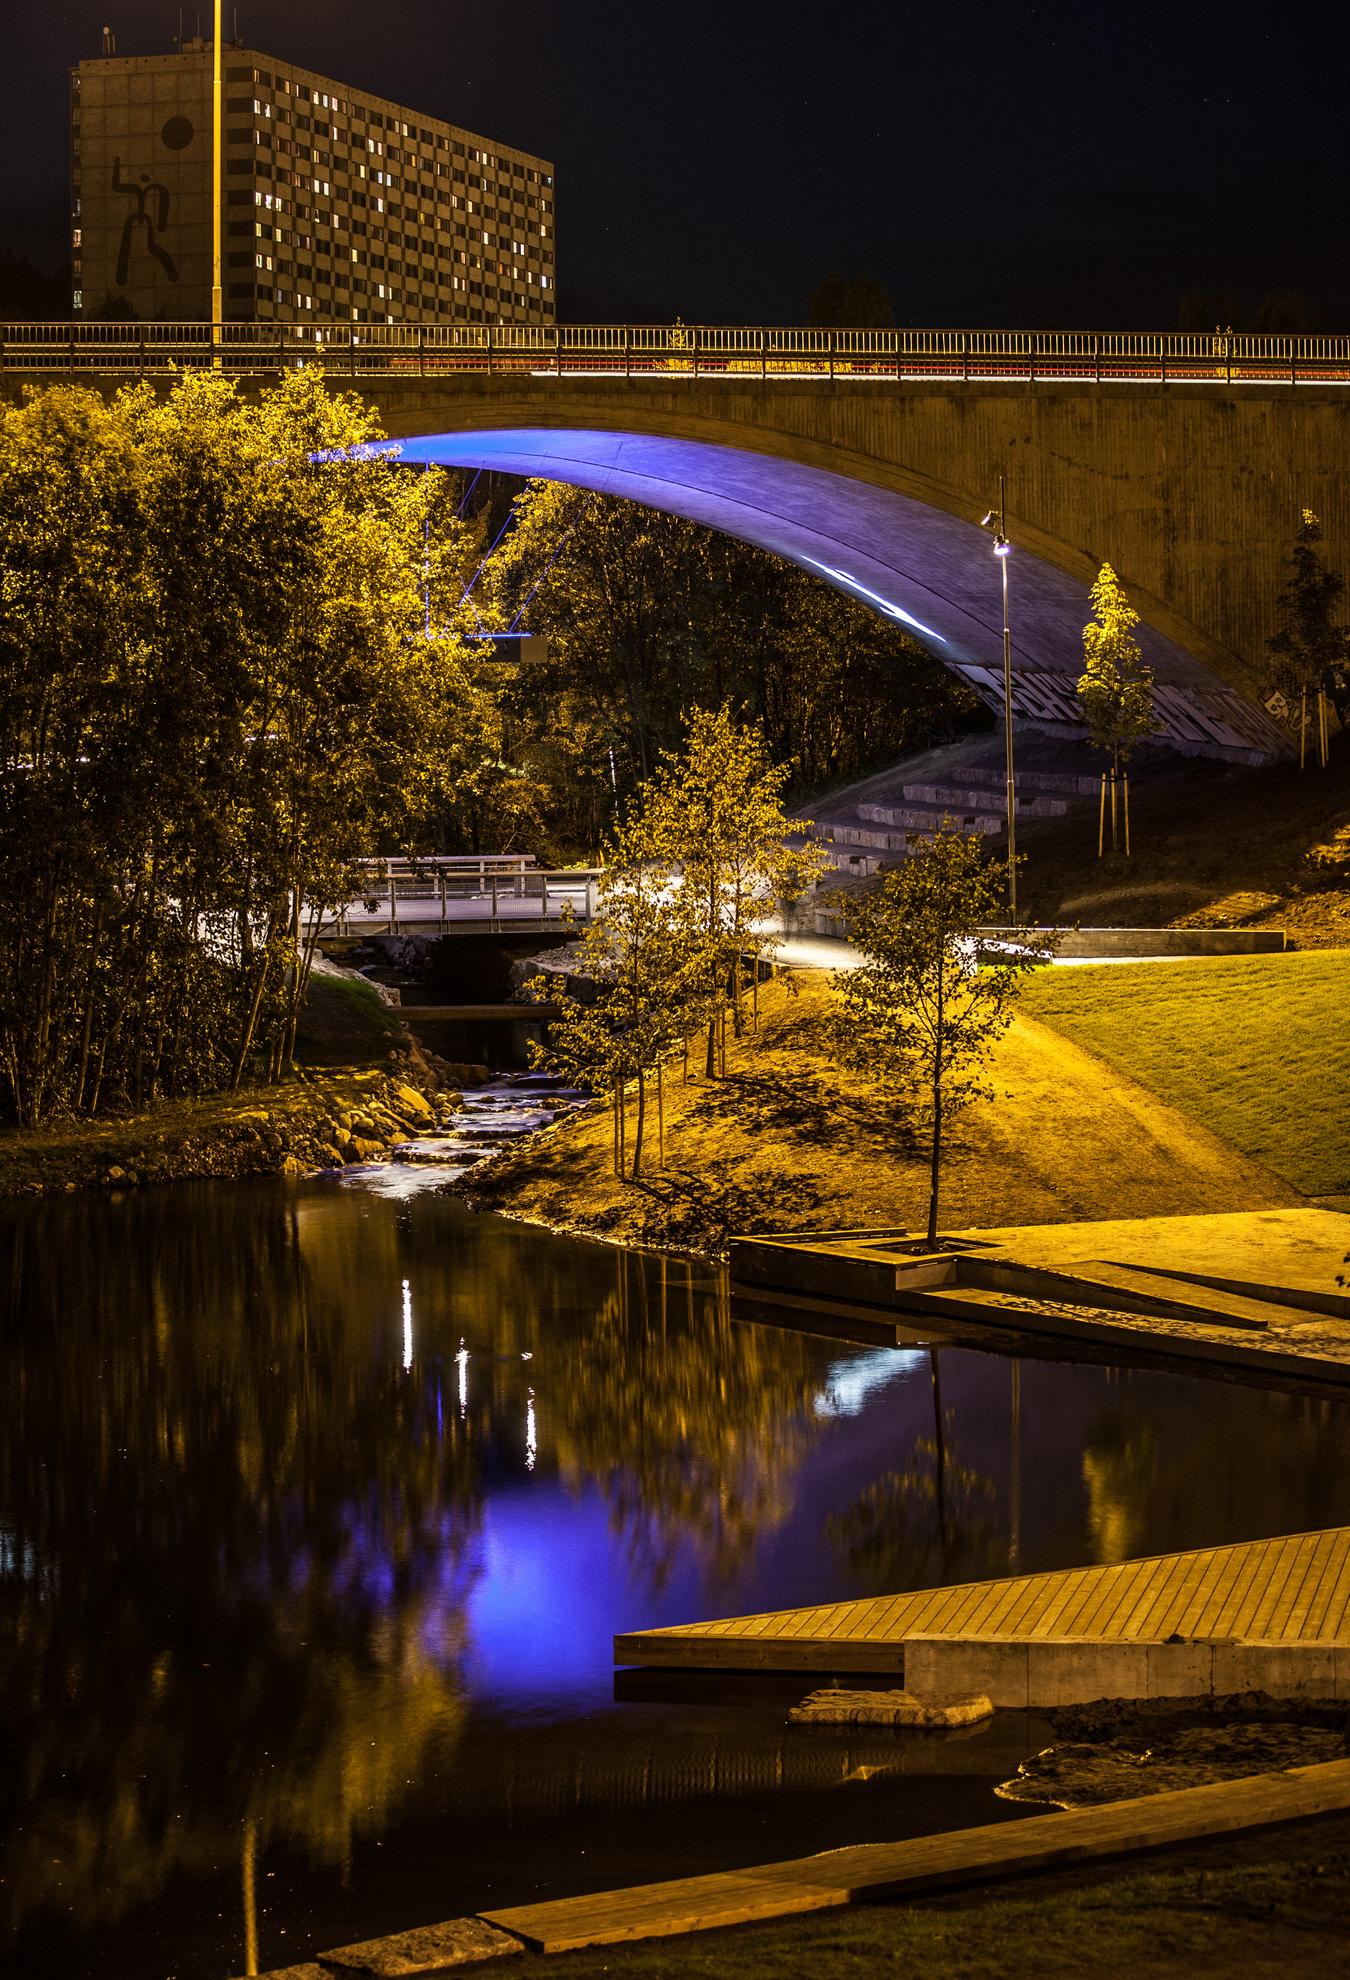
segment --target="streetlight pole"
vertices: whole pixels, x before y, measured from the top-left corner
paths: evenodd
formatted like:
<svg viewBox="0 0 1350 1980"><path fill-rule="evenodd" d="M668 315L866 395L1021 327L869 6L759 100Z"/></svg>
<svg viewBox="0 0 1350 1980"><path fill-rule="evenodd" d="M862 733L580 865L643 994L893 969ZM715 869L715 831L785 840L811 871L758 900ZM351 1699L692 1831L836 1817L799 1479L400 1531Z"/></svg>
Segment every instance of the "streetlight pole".
<svg viewBox="0 0 1350 1980"><path fill-rule="evenodd" d="M212 206L212 282L211 305L212 341L217 365L222 337L223 310L222 257L223 128L222 25L223 0L214 0L212 129L213 133Z"/></svg>
<svg viewBox="0 0 1350 1980"><path fill-rule="evenodd" d="M993 530L993 550L1000 561L1001 575L1006 798L1009 915L1012 922L1017 920L1016 841L1016 800L1014 754L1011 633L1010 628L1008 564L1011 546L1005 531L1005 475L999 474L999 504L983 518L982 526Z"/></svg>

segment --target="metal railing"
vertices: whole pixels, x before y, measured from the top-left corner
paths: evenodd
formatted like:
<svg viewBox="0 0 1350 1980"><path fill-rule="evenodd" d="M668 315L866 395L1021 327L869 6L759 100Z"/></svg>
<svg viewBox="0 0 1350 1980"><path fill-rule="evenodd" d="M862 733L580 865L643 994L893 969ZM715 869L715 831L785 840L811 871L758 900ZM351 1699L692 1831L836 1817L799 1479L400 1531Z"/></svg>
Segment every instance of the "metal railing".
<svg viewBox="0 0 1350 1980"><path fill-rule="evenodd" d="M76 322L0 324L0 375L136 378L215 368L235 376L263 376L302 364L319 366L339 379L451 378L457 375L669 379L884 381L959 380L964 382L1305 384L1350 383L1350 336L1296 336L1247 333L759 328L671 325L560 326L227 324L217 345L209 324Z"/></svg>
<svg viewBox="0 0 1350 1980"><path fill-rule="evenodd" d="M586 926L595 914L600 868L540 869L531 854L490 856L430 856L420 859L388 859L363 862L362 891L335 909L327 909L319 916L320 928L338 936L360 933L421 933L466 925L529 932ZM313 927L314 910L306 905L302 918L307 927Z"/></svg>

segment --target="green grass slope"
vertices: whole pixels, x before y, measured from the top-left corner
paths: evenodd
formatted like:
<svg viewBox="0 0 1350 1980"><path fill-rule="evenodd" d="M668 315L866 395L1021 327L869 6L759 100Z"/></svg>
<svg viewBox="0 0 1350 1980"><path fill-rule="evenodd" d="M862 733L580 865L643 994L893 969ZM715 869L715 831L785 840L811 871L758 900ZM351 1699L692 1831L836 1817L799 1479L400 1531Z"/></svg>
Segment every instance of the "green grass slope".
<svg viewBox="0 0 1350 1980"><path fill-rule="evenodd" d="M1020 1008L1175 1106L1307 1196L1326 1196L1350 1191L1350 951L1330 951L1153 963L1064 967L1040 972L1028 985Z"/></svg>

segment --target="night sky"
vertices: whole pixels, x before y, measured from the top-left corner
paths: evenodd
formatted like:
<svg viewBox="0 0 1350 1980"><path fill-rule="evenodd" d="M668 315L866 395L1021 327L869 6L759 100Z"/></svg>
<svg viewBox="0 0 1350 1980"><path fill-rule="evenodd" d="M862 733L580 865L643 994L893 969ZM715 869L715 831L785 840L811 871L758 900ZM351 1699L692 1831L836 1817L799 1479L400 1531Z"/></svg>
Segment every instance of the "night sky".
<svg viewBox="0 0 1350 1980"><path fill-rule="evenodd" d="M799 5L678 0L241 0L238 29L248 43L555 160L561 311L572 319L803 322L810 293L829 270L874 276L891 291L900 323L1172 327L1184 292L1202 291L1240 328L1270 292L1302 291L1319 328L1350 330L1346 9L1148 3L1110 9L1054 4ZM120 54L169 52L178 23L177 0L8 0L2 30L0 244L54 269L64 258L66 67L98 52L105 20L118 32Z"/></svg>

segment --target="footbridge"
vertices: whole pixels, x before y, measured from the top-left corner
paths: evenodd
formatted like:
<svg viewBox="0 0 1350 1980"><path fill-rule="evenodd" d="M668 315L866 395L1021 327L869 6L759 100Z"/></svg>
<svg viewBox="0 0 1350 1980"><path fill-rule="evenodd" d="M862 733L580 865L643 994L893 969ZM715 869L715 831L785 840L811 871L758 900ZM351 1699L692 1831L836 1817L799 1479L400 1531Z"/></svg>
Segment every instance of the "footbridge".
<svg viewBox="0 0 1350 1980"><path fill-rule="evenodd" d="M289 366L315 363L377 405L385 430L405 461L546 477L624 497L712 526L798 563L910 630L993 704L1001 707L1002 622L997 568L981 521L1006 477L1016 713L1046 728L1075 728L1087 591L1102 561L1114 564L1135 604L1169 739L1183 747L1238 756L1265 755L1287 745L1261 705L1260 666L1300 509L1320 515L1332 564L1350 566L1350 338L1090 333L769 330L673 326L528 328L228 325L214 343L209 325L80 324L0 326L0 392L64 378L108 388L137 376L167 380L184 368L217 367L253 386Z"/></svg>

